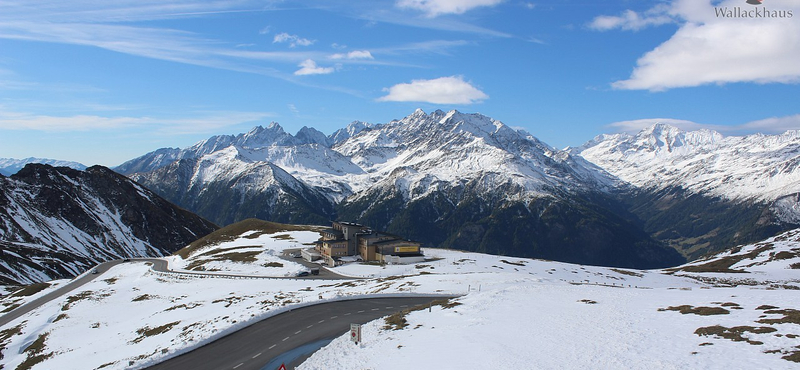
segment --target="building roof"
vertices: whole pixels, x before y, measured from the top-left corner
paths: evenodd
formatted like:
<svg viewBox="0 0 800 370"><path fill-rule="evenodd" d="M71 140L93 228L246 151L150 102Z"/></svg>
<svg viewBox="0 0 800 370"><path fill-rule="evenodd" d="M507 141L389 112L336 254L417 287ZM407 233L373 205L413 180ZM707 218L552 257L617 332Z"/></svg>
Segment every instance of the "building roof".
<svg viewBox="0 0 800 370"><path fill-rule="evenodd" d="M344 233L340 230L338 230L331 228L327 228L321 231L324 233L337 234L341 235Z"/></svg>

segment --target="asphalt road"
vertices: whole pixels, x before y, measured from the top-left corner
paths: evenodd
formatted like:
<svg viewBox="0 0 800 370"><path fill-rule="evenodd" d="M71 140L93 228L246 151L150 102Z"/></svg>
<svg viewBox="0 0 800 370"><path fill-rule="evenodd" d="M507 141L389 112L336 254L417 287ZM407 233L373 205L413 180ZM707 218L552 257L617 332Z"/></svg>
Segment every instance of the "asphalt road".
<svg viewBox="0 0 800 370"><path fill-rule="evenodd" d="M437 298L427 297L404 297L400 298L375 298L332 302L300 308L280 314L256 323L182 355L147 368L151 370L182 370L186 369L201 370L260 370L275 358L298 347L335 338L350 331L350 323L362 324L407 308L422 304L427 304ZM290 369L307 356L286 364Z"/></svg>

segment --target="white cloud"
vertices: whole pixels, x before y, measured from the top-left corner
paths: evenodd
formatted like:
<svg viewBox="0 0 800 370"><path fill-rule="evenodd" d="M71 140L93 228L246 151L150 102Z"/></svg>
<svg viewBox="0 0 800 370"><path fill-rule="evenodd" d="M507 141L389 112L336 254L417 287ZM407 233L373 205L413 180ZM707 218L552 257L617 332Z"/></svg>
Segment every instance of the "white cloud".
<svg viewBox="0 0 800 370"><path fill-rule="evenodd" d="M667 23L667 17L681 24L676 33L668 40L638 59L636 66L628 79L614 82L612 86L617 89L661 91L674 88L742 82L757 83L798 83L800 79L800 23L791 18L732 18L718 16L716 9L742 7L746 10L753 10L743 1L726 0L715 5L708 0L675 0L668 5L660 5L646 12L643 17L632 11L621 17L597 17L589 26L598 30L620 29L635 30L652 25ZM759 9L780 10L791 10L794 15L800 15L800 3L784 0L773 0L768 6Z"/></svg>
<svg viewBox="0 0 800 370"><path fill-rule="evenodd" d="M796 114L796 115L780 117L773 117L750 122L740 126L742 130L753 131L767 133L780 133L789 130L800 130L800 114Z"/></svg>
<svg viewBox="0 0 800 370"><path fill-rule="evenodd" d="M650 119L641 119L616 122L607 126L617 132L636 133L656 123L662 123L676 127L686 131L693 131L701 129L719 129L719 126L705 125L686 120L666 118L654 118Z"/></svg>
<svg viewBox="0 0 800 370"><path fill-rule="evenodd" d="M334 54L329 57L332 59L338 60L343 59L355 60L358 59L375 59L370 52L366 50L356 50L345 54L341 53Z"/></svg>
<svg viewBox="0 0 800 370"><path fill-rule="evenodd" d="M497 5L504 0L397 0L396 5L401 8L406 8L418 10L426 13L427 17L436 17L445 14L462 14L477 7L492 6Z"/></svg>
<svg viewBox="0 0 800 370"><path fill-rule="evenodd" d="M713 130L721 133L734 135L758 133L771 134L776 134L783 133L789 130L800 130L800 114L781 117L774 117L748 122L743 124L735 125L702 124L686 120L666 118L662 118L642 119L616 122L606 126L618 132L636 133L656 123L664 123L681 129L687 131L693 131L703 129Z"/></svg>
<svg viewBox="0 0 800 370"><path fill-rule="evenodd" d="M246 122L254 122L274 115L273 114L260 112L199 112L196 117L175 118L133 117L124 116L116 117L93 115L51 116L4 110L0 106L0 130L31 130L47 132L66 132L115 129L136 128L140 130L149 130L172 135L212 131L222 128Z"/></svg>
<svg viewBox="0 0 800 370"><path fill-rule="evenodd" d="M273 39L273 43L289 43L289 47L293 48L299 46L309 46L313 44L316 40L311 40L300 37L296 35L291 35L287 33L280 33L275 35Z"/></svg>
<svg viewBox="0 0 800 370"><path fill-rule="evenodd" d="M450 76L427 80L414 80L410 83L402 83L383 90L388 91L387 95L378 99L378 101L417 102L425 102L437 104L471 104L490 98L486 94L467 82L460 76Z"/></svg>
<svg viewBox="0 0 800 370"><path fill-rule="evenodd" d="M632 30L636 31L651 26L660 25L673 22L673 18L663 12L651 10L642 15L632 10L627 10L619 16L598 16L588 25L593 30L605 31L618 28L625 30Z"/></svg>
<svg viewBox="0 0 800 370"><path fill-rule="evenodd" d="M325 74L329 74L334 72L334 67L319 67L312 59L307 59L299 64L300 69L294 72L295 75L308 75Z"/></svg>
<svg viewBox="0 0 800 370"><path fill-rule="evenodd" d="M265 27L260 30L259 29L259 34L263 35L266 34L270 33L271 29L271 26L265 26Z"/></svg>

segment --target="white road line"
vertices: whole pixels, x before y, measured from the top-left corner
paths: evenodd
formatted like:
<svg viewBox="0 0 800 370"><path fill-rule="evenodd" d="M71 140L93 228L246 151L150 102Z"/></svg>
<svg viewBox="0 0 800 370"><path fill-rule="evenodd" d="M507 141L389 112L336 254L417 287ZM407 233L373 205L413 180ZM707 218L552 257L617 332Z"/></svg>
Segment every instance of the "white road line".
<svg viewBox="0 0 800 370"><path fill-rule="evenodd" d="M289 339L291 337L287 337L282 340L283 341L285 341Z"/></svg>
<svg viewBox="0 0 800 370"><path fill-rule="evenodd" d="M375 311L379 310L379 308L378 308L374 308L370 310Z"/></svg>
<svg viewBox="0 0 800 370"><path fill-rule="evenodd" d="M274 344L268 348L270 350L274 348L275 346L276 348L276 344Z"/></svg>
<svg viewBox="0 0 800 370"><path fill-rule="evenodd" d="M243 365L245 364L241 363L233 367L233 369L236 369L242 366Z"/></svg>
<svg viewBox="0 0 800 370"><path fill-rule="evenodd" d="M338 316L334 316L330 318L332 320L338 318Z"/></svg>
<svg viewBox="0 0 800 370"><path fill-rule="evenodd" d="M348 313L350 312L343 314L346 316L353 314L352 313Z"/></svg>
<svg viewBox="0 0 800 370"><path fill-rule="evenodd" d="M257 354L251 357L254 359L260 356L262 354L261 352Z"/></svg>
<svg viewBox="0 0 800 370"><path fill-rule="evenodd" d="M324 322L325 320L324 319L317 322L320 323L320 324Z"/></svg>
<svg viewBox="0 0 800 370"><path fill-rule="evenodd" d="M303 331L299 330L298 331L294 333L296 335L301 333Z"/></svg>
<svg viewBox="0 0 800 370"><path fill-rule="evenodd" d="M361 313L365 312L365 310L361 310L356 313Z"/></svg>
<svg viewBox="0 0 800 370"><path fill-rule="evenodd" d="M393 309L393 307L385 307L385 309Z"/></svg>
<svg viewBox="0 0 800 370"><path fill-rule="evenodd" d="M314 326L312 325L314 324L308 326L305 328L309 329Z"/></svg>
<svg viewBox="0 0 800 370"><path fill-rule="evenodd" d="M402 305L399 307L408 307L408 305Z"/></svg>

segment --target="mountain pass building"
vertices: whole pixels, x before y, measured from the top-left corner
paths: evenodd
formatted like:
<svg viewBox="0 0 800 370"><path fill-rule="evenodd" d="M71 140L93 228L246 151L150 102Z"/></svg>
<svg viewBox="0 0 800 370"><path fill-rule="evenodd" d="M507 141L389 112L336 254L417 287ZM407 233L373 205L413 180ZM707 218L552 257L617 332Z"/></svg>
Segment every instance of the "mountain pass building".
<svg viewBox="0 0 800 370"><path fill-rule="evenodd" d="M348 222L333 222L331 228L322 231L322 237L316 243L316 249L329 266L334 266L343 263L344 257L357 256L363 261L395 264L406 263L414 263L424 261L424 257L420 248L420 243L403 239L398 236L386 233L374 231L364 225Z"/></svg>

